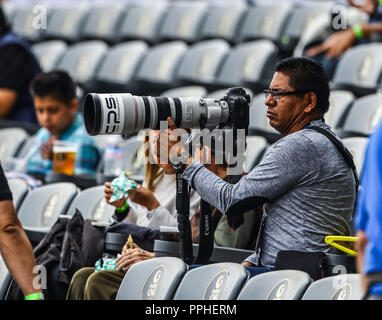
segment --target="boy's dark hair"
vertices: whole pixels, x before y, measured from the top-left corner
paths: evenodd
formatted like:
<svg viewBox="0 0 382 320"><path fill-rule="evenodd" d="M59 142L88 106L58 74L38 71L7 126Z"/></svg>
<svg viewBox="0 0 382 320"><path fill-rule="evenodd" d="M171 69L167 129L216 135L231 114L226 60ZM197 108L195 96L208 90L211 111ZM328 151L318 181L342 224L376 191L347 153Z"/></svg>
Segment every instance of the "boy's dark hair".
<svg viewBox="0 0 382 320"><path fill-rule="evenodd" d="M57 100L68 105L74 97L76 99L76 86L74 82L67 72L59 70L56 70L48 72L43 72L37 75L33 81L32 81L30 89L32 96L44 97L48 96L52 96Z"/></svg>
<svg viewBox="0 0 382 320"><path fill-rule="evenodd" d="M290 84L296 91L309 92L314 92L317 97L317 109L323 114L327 112L329 108L329 101L330 91L328 78L322 65L309 58L303 57L292 57L281 60L277 63L275 69L276 72L280 72L290 77Z"/></svg>

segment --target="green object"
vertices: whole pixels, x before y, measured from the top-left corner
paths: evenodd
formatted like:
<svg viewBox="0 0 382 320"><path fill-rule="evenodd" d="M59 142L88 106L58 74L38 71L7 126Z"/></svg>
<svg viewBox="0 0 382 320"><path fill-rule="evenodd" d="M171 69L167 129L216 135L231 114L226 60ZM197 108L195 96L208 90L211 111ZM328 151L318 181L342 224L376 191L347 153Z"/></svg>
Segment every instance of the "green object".
<svg viewBox="0 0 382 320"><path fill-rule="evenodd" d="M127 200L126 200L124 205L121 207L116 209L117 212L122 212L126 210L129 206L129 204Z"/></svg>
<svg viewBox="0 0 382 320"><path fill-rule="evenodd" d="M38 293L33 293L26 296L25 295L25 300L42 300L43 298L41 293L37 292Z"/></svg>
<svg viewBox="0 0 382 320"><path fill-rule="evenodd" d="M382 0L379 0L379 5L382 6Z"/></svg>
<svg viewBox="0 0 382 320"><path fill-rule="evenodd" d="M363 37L363 30L361 25L359 24L355 24L352 28L355 35L357 39L362 39Z"/></svg>
<svg viewBox="0 0 382 320"><path fill-rule="evenodd" d="M137 189L137 184L132 179L131 181L123 170L118 177L112 180L111 185L112 190L113 188L113 194L110 200L111 203L121 199L124 197L126 198L124 199L128 199L128 191L132 189Z"/></svg>
<svg viewBox="0 0 382 320"><path fill-rule="evenodd" d="M283 35L281 39L281 41L284 45L288 45L290 42L290 37L287 35Z"/></svg>

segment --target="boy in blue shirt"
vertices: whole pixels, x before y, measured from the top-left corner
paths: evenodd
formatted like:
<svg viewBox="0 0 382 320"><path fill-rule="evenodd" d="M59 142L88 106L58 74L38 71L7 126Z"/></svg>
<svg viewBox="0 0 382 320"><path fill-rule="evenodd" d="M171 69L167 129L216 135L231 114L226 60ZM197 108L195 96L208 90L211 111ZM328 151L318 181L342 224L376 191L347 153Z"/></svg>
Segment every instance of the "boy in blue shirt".
<svg viewBox="0 0 382 320"><path fill-rule="evenodd" d="M27 169L28 173L35 176L44 176L52 171L53 163L53 144L55 140L65 141L77 144L78 148L76 156L74 174L85 174L94 175L100 156L99 151L94 141L86 132L81 114L77 112L78 106L78 101L75 90L75 84L69 75L63 71L57 70L45 73L41 73L33 80L30 90L33 97L35 109L38 121L42 128L35 134L30 151L32 154L29 159Z"/></svg>

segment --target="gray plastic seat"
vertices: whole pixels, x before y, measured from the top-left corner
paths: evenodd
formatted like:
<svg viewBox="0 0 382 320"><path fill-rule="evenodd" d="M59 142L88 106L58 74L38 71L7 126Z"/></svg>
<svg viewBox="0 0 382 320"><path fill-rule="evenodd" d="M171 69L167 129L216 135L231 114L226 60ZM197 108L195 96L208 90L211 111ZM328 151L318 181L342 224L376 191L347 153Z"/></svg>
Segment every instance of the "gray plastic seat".
<svg viewBox="0 0 382 320"><path fill-rule="evenodd" d="M42 186L31 191L28 194L22 203L18 211L18 216L31 242L39 242L42 238L50 229L60 215L65 215L71 203L79 191L75 184L66 182L61 182Z"/></svg>
<svg viewBox="0 0 382 320"><path fill-rule="evenodd" d="M342 127L347 114L349 111L351 106L355 99L355 96L351 92L343 90L333 90L330 92L330 96L329 100L330 104L328 112L324 114L325 122L332 127L331 128L335 130L337 128Z"/></svg>
<svg viewBox="0 0 382 320"><path fill-rule="evenodd" d="M187 43L192 43L198 41L200 37L200 31L202 23L205 21L205 17L208 11L209 5L207 1L177 1L171 3L164 18L158 33L158 36L161 42L172 40L181 40Z"/></svg>
<svg viewBox="0 0 382 320"><path fill-rule="evenodd" d="M382 77L382 43L370 43L356 46L346 51L341 57L333 76L332 89L342 89L351 91L357 96L361 96L374 93L377 91Z"/></svg>
<svg viewBox="0 0 382 320"><path fill-rule="evenodd" d="M167 90L161 93L161 96L168 97L204 97L207 95L207 91L204 87L200 86L186 86L184 87L179 87Z"/></svg>
<svg viewBox="0 0 382 320"><path fill-rule="evenodd" d="M341 137L356 136L368 136L374 131L380 120L382 115L382 99L381 95L377 94L372 94L357 99L353 104L348 114L345 119L341 132Z"/></svg>
<svg viewBox="0 0 382 320"><path fill-rule="evenodd" d="M265 138L260 136L248 136L247 135L246 140L247 145L245 153L244 172L250 172L259 162L262 159L263 155L269 144Z"/></svg>
<svg viewBox="0 0 382 320"><path fill-rule="evenodd" d="M108 3L106 6L105 4L92 6L89 11L87 18L81 31L81 37L84 39L97 39L105 41L109 43L113 43L118 40L116 36L117 30L124 16L126 10L124 5L118 4Z"/></svg>
<svg viewBox="0 0 382 320"><path fill-rule="evenodd" d="M236 43L238 39L237 38L237 30L243 16L247 9L247 3L240 1L233 2L214 3L209 7L208 12L200 32L200 39L211 39L216 38L223 39L231 43Z"/></svg>
<svg viewBox="0 0 382 320"><path fill-rule="evenodd" d="M176 72L176 78L180 81L188 83L196 83L202 85L214 85L215 83L217 73L224 59L229 52L230 48L229 44L225 40L219 39L215 39L213 40L209 40L201 41L191 46L187 51L183 57Z"/></svg>
<svg viewBox="0 0 382 320"><path fill-rule="evenodd" d="M143 3L142 5L129 7L123 18L120 26L117 31L117 37L123 41L132 39L135 40L142 40L153 45L153 44L157 44L158 40L157 35L162 21L168 9L167 4L156 1L148 4Z"/></svg>
<svg viewBox="0 0 382 320"><path fill-rule="evenodd" d="M0 129L0 161L1 161L8 157L15 157L19 149L29 136L29 135L24 129L15 127L13 128L4 128Z"/></svg>
<svg viewBox="0 0 382 320"><path fill-rule="evenodd" d="M262 136L267 139L267 141L271 144L276 141L281 137L280 133L270 125L269 120L266 115L267 113L267 107L265 104L265 98L264 94L257 94L252 100L250 107L250 114L249 129L248 131L250 135L257 135Z"/></svg>
<svg viewBox="0 0 382 320"><path fill-rule="evenodd" d="M66 51L68 46L64 41L60 40L53 40L47 41L37 43L32 46L32 50L38 60L41 67L44 72L48 72L54 69Z"/></svg>
<svg viewBox="0 0 382 320"><path fill-rule="evenodd" d="M247 41L261 39L268 39L276 42L279 41L280 36L282 33L290 15L292 6L289 2L280 1L276 11L274 4L269 4L250 6L247 13L244 18L238 34L240 41Z"/></svg>
<svg viewBox="0 0 382 320"><path fill-rule="evenodd" d="M273 271L260 274L253 277L246 283L238 295L237 300L299 300L313 280L311 279L310 275L302 271L296 270L280 270L278 271Z"/></svg>
<svg viewBox="0 0 382 320"><path fill-rule="evenodd" d="M342 140L344 144L351 153L353 155L353 159L359 176L363 175L362 174L364 159L367 147L369 140L369 138L365 137L350 137L342 139Z"/></svg>
<svg viewBox="0 0 382 320"><path fill-rule="evenodd" d="M77 209L80 211L84 219L91 219L97 221L108 222L116 209L105 201L104 192L105 187L102 185L99 186L93 187L82 190L74 199L71 203L69 208L67 212L68 215L74 215Z"/></svg>
<svg viewBox="0 0 382 320"><path fill-rule="evenodd" d="M257 93L268 87L273 75L273 71L278 57L278 48L271 40L257 40L238 44L232 49L227 56L216 78L216 83L222 86L236 86L243 85L251 89Z"/></svg>
<svg viewBox="0 0 382 320"><path fill-rule="evenodd" d="M30 190L27 183L24 180L16 178L13 178L8 180L9 187L12 193L14 207L15 207L16 211L18 210L26 196Z"/></svg>
<svg viewBox="0 0 382 320"><path fill-rule="evenodd" d="M126 273L120 286L115 300L169 300L171 299L176 288L187 270L187 266L181 259L173 257L160 257L142 261L133 265Z"/></svg>
<svg viewBox="0 0 382 320"><path fill-rule="evenodd" d="M71 45L63 56L60 61L56 67L56 69L62 69L68 72L73 78L76 82L81 83L88 81L93 78L98 70L98 68L108 49L107 43L99 40L94 40L92 41L86 41Z"/></svg>
<svg viewBox="0 0 382 320"><path fill-rule="evenodd" d="M344 274L340 275L334 276L318 280L312 283L308 288L302 298L302 300L361 300L363 296L363 292L361 278L361 274Z"/></svg>
<svg viewBox="0 0 382 320"><path fill-rule="evenodd" d="M235 300L242 287L247 280L249 275L247 270L242 265L235 263L222 262L201 266L193 269L187 272L180 283L176 291L173 300Z"/></svg>

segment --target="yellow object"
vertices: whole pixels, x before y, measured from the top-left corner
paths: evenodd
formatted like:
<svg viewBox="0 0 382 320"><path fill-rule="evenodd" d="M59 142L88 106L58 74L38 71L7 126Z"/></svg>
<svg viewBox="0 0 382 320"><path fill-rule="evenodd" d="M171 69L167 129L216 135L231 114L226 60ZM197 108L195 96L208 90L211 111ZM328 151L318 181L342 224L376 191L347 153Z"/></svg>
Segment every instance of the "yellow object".
<svg viewBox="0 0 382 320"><path fill-rule="evenodd" d="M334 247L340 250L353 256L354 256L358 255L354 249L354 243L353 245L349 243L348 245L337 243L340 242L356 242L358 239L358 237L342 236L326 236L325 239L325 243ZM350 248L348 247L352 247L352 249Z"/></svg>
<svg viewBox="0 0 382 320"><path fill-rule="evenodd" d="M133 240L131 234L129 234L129 236L126 242L126 244L127 250L129 250L133 249Z"/></svg>

